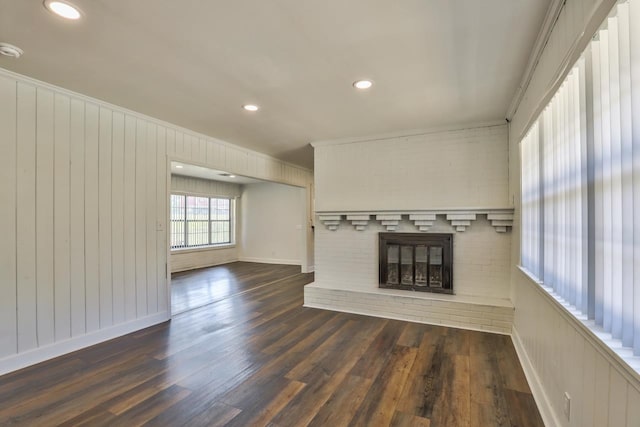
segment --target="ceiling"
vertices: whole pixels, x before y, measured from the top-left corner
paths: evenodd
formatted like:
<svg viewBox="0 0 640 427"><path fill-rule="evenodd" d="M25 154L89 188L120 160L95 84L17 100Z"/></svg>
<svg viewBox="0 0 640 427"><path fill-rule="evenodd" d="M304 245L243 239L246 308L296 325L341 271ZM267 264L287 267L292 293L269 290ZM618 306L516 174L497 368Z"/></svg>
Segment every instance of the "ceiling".
<svg viewBox="0 0 640 427"><path fill-rule="evenodd" d="M46 11L41 0L0 0L0 41L20 46L26 53L18 60L0 56L0 67L103 100L306 167L313 167L312 141L502 120L517 89L550 0L332 0L318 1L284 0L179 0L70 0L85 13L81 21L68 22ZM361 78L371 78L375 84L369 91L357 91L351 84ZM262 110L250 114L240 107L248 103L258 104Z"/></svg>

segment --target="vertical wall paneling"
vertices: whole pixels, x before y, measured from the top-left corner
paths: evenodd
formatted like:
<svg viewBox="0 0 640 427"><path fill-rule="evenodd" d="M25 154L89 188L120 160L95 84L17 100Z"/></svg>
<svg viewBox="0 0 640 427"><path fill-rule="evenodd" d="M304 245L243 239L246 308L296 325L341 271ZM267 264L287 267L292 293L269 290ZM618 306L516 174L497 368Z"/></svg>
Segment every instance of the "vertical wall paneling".
<svg viewBox="0 0 640 427"><path fill-rule="evenodd" d="M85 259L86 325L87 332L92 332L100 329L100 292L99 285L100 281L99 262L99 236L98 232L99 222L99 181L98 173L99 165L99 145L98 141L99 129L99 109L97 105L87 103L85 113Z"/></svg>
<svg viewBox="0 0 640 427"><path fill-rule="evenodd" d="M157 145L157 125L149 123L147 129L147 147L146 158L148 159L146 167L146 218L147 234L146 247L147 269L147 309L149 314L157 312L158 302L158 291L157 266L158 258L156 252L156 244L157 238L156 233L157 219L156 210L157 178L156 173Z"/></svg>
<svg viewBox="0 0 640 427"><path fill-rule="evenodd" d="M198 160L198 162L201 157L200 156L200 141L198 137L193 137L192 135L191 140L191 144L192 148L191 153L191 159L194 160Z"/></svg>
<svg viewBox="0 0 640 427"><path fill-rule="evenodd" d="M4 164L0 171L0 198L3 202L0 206L0 236L3 236L3 243L0 247L0 301L4 301L6 305L4 309L0 311L0 358L17 353L17 317L16 258L16 119L16 82L0 76L0 158L4 159Z"/></svg>
<svg viewBox="0 0 640 427"><path fill-rule="evenodd" d="M135 158L136 162L135 173L135 226L136 240L135 244L136 256L136 309L137 317L145 316L148 313L147 308L147 253L146 249L147 239L146 216L146 163L147 155L146 144L147 124L145 121L138 119L136 125L136 149Z"/></svg>
<svg viewBox="0 0 640 427"><path fill-rule="evenodd" d="M199 138L199 143L200 147L199 152L199 161L202 161L202 159L206 159L207 149L207 141L203 138ZM237 170L239 169L235 169L233 170Z"/></svg>
<svg viewBox="0 0 640 427"><path fill-rule="evenodd" d="M161 312L167 310L168 306L167 295L167 239L167 226L166 222L167 214L167 189L166 182L167 170L166 147L166 128L159 126L157 131L156 150L157 159L156 164L156 233L157 240L156 242L157 276L157 311Z"/></svg>
<svg viewBox="0 0 640 427"><path fill-rule="evenodd" d="M69 209L70 215L70 277L71 329L72 336L78 336L86 333L85 302L85 187L85 103L73 98L70 104L70 201Z"/></svg>
<svg viewBox="0 0 640 427"><path fill-rule="evenodd" d="M27 84L18 83L17 88L17 188L16 195L17 219L16 230L18 238L16 244L17 268L17 308L18 330L18 351L22 352L37 347L36 265L36 91L35 87Z"/></svg>
<svg viewBox="0 0 640 427"><path fill-rule="evenodd" d="M207 147L207 162L211 165L215 164L218 156L217 149L218 149L218 145L214 144L208 144Z"/></svg>
<svg viewBox="0 0 640 427"><path fill-rule="evenodd" d="M101 107L99 113L99 264L100 322L100 328L108 327L113 324L112 272L112 250L111 246L112 228L111 203L112 193L111 171L112 161L112 110Z"/></svg>
<svg viewBox="0 0 640 427"><path fill-rule="evenodd" d="M70 276L70 129L70 97L60 94L55 94L54 127L54 227L54 313L55 341L71 338L71 299Z"/></svg>
<svg viewBox="0 0 640 427"><path fill-rule="evenodd" d="M137 238L136 223L136 192L137 188L136 179L136 142L137 122L135 118L129 115L125 115L124 154L124 248L123 252L124 256L124 304L125 320L131 320L136 318L137 309L136 258L137 254L136 247Z"/></svg>
<svg viewBox="0 0 640 427"><path fill-rule="evenodd" d="M242 194L242 189L241 185L227 182L209 180L178 175L171 175L171 191L181 193L188 193L212 196L222 196L232 198L239 198Z"/></svg>
<svg viewBox="0 0 640 427"><path fill-rule="evenodd" d="M640 393L637 389L630 385L627 385L627 399L626 406L627 404L626 425L628 427L632 427L637 426L640 419Z"/></svg>
<svg viewBox="0 0 640 427"><path fill-rule="evenodd" d="M609 415L608 426L623 426L626 424L627 382L619 372L614 368L610 366L610 392L608 396Z"/></svg>
<svg viewBox="0 0 640 427"><path fill-rule="evenodd" d="M176 131L172 129L166 129L166 151L168 156L174 156L175 154L176 142Z"/></svg>
<svg viewBox="0 0 640 427"><path fill-rule="evenodd" d="M582 370L583 384L582 391L583 389L582 412L580 419L583 427L596 427L594 424L594 403L596 398L595 377L595 350L585 342L583 354L583 361Z"/></svg>
<svg viewBox="0 0 640 427"><path fill-rule="evenodd" d="M191 135L185 133L184 136L183 148L183 152L182 154L184 158L192 160L193 159L192 154L192 139Z"/></svg>
<svg viewBox="0 0 640 427"><path fill-rule="evenodd" d="M306 186L313 179L310 172L241 148L229 148L227 144L148 117L0 69L0 157L4 162L0 175L0 232L4 243L0 251L0 375L126 333L166 320L168 316L167 248L167 190L171 176L168 171L168 157L194 161L199 164L269 180L279 180L277 175L263 175L270 170L286 170L282 175L301 182L283 183ZM257 158L256 170L246 170L248 158ZM210 162L209 153L215 153Z"/></svg>
<svg viewBox="0 0 640 427"><path fill-rule="evenodd" d="M227 155L225 146L220 145L217 147L216 154L215 163L217 163L218 164L220 168L224 168L224 165L226 165L226 155Z"/></svg>
<svg viewBox="0 0 640 427"><path fill-rule="evenodd" d="M54 342L54 265L53 258L54 244L53 239L54 219L53 204L54 200L53 171L54 149L54 95L52 91L38 87L36 94L37 105L36 118L36 269L38 345L42 346Z"/></svg>
<svg viewBox="0 0 640 427"><path fill-rule="evenodd" d="M125 192L124 173L124 153L125 123L124 114L114 111L112 121L112 158L111 219L112 223L111 234L112 277L113 324L117 324L125 321L125 307L124 254L124 196Z"/></svg>
<svg viewBox="0 0 640 427"><path fill-rule="evenodd" d="M176 131L175 134L175 154L179 157L185 158L184 157L184 133L180 131Z"/></svg>
<svg viewBox="0 0 640 427"><path fill-rule="evenodd" d="M583 375L582 367L584 364L584 353L585 341L583 337L569 325L565 324L567 330L572 339L565 342L564 354L565 358L564 363L571 368L567 371L568 381L571 390L585 390L585 380L587 376ZM583 413L584 399L576 399L572 402L571 415L572 425L579 426L584 426ZM576 363L571 363L573 358Z"/></svg>

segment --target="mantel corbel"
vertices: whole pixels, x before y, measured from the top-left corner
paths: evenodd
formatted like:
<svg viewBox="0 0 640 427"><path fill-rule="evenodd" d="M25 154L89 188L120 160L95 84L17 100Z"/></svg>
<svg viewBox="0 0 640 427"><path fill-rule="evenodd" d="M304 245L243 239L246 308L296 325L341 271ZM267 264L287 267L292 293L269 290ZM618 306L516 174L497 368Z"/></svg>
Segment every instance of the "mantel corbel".
<svg viewBox="0 0 640 427"><path fill-rule="evenodd" d="M341 219L341 215L336 214L333 214L329 215L319 215L319 219L329 230L334 231L338 229L340 222Z"/></svg>
<svg viewBox="0 0 640 427"><path fill-rule="evenodd" d="M494 228L495 228L496 232L503 233L507 232L507 227L512 227L513 225L514 216L513 213L488 213L487 218L491 223Z"/></svg>
<svg viewBox="0 0 640 427"><path fill-rule="evenodd" d="M450 221L452 226L459 232L463 232L471 225L471 221L476 221L476 213L454 213L452 214L447 214L446 217L448 221Z"/></svg>
<svg viewBox="0 0 640 427"><path fill-rule="evenodd" d="M387 231L393 231L397 230L399 223L402 219L402 214L380 214L376 216L376 220L380 221L383 226L385 226Z"/></svg>
<svg viewBox="0 0 640 427"><path fill-rule="evenodd" d="M420 230L418 231L424 232L428 231L436 220L436 213L426 213L424 214L410 214L409 219L414 222L414 225Z"/></svg>
<svg viewBox="0 0 640 427"><path fill-rule="evenodd" d="M370 215L366 214L358 214L354 215L347 215L346 218L349 222L350 221L357 231L361 231L365 230L367 226L370 219Z"/></svg>
<svg viewBox="0 0 640 427"><path fill-rule="evenodd" d="M378 221L388 231L397 231L403 218L411 222L420 232L426 232L430 230L436 221L438 215L443 216L457 232L463 232L477 220L479 215L486 215L487 219L491 224L496 232L503 233L508 232L514 221L514 208L454 208L452 209L416 210L396 211L325 211L317 212L319 221L323 223L327 229L333 231L338 230L341 220L345 219L351 223L358 232L366 230L371 221Z"/></svg>

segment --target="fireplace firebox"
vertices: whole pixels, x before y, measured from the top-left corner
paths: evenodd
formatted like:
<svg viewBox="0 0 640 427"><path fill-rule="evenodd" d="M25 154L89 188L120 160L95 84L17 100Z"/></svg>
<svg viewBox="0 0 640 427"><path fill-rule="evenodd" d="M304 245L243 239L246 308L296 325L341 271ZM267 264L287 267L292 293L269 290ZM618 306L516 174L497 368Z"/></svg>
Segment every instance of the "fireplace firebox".
<svg viewBox="0 0 640 427"><path fill-rule="evenodd" d="M453 294L452 270L453 254L453 234L417 233L379 233L379 288L386 288L432 292Z"/></svg>

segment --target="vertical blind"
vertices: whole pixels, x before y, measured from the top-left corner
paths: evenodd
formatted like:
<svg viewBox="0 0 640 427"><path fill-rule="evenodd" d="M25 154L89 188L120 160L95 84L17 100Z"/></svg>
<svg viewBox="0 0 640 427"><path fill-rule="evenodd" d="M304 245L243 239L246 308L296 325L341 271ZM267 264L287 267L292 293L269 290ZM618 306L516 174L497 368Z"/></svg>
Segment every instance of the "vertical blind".
<svg viewBox="0 0 640 427"><path fill-rule="evenodd" d="M233 220L233 203L231 199L172 194L171 197L170 218L171 229L170 233L171 239L171 248L183 248L223 244L230 244L232 240Z"/></svg>
<svg viewBox="0 0 640 427"><path fill-rule="evenodd" d="M522 229L521 264L534 276L571 306L621 342L623 346L633 348L634 355L640 356L640 0L630 0L617 4L552 99L521 141Z"/></svg>

